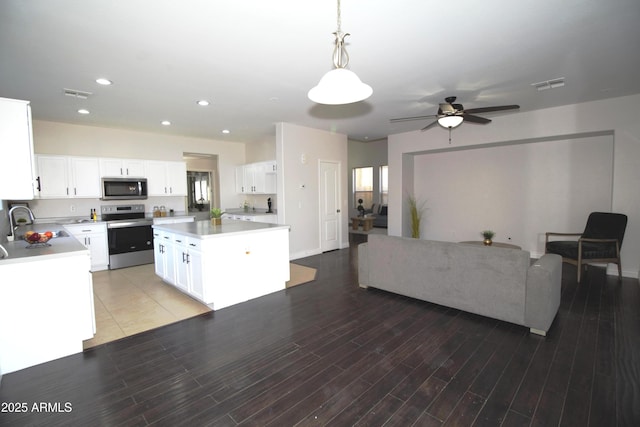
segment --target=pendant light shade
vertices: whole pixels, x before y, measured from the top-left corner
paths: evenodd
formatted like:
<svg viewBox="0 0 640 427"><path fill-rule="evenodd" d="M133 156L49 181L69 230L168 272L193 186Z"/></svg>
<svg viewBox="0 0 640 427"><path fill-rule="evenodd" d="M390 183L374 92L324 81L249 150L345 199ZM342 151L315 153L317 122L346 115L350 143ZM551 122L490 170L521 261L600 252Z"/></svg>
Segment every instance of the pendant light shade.
<svg viewBox="0 0 640 427"><path fill-rule="evenodd" d="M443 127L446 128L454 128L458 126L463 122L463 118L462 116L454 115L448 115L438 119L438 124Z"/></svg>
<svg viewBox="0 0 640 427"><path fill-rule="evenodd" d="M333 63L335 68L324 75L321 79L317 86L313 87L308 93L308 98L316 103L332 105L350 104L361 101L369 97L373 93L373 89L368 85L363 83L355 73L345 68L349 62L349 56L344 45L344 38L351 34L341 32L340 0L337 0L337 31L334 32L335 38L335 45L333 55Z"/></svg>
<svg viewBox="0 0 640 427"><path fill-rule="evenodd" d="M309 99L320 104L336 105L347 104L361 101L369 97L373 93L373 89L368 85L362 82L354 72L344 68L335 68L324 75L321 79L318 85L309 90L308 95Z"/></svg>

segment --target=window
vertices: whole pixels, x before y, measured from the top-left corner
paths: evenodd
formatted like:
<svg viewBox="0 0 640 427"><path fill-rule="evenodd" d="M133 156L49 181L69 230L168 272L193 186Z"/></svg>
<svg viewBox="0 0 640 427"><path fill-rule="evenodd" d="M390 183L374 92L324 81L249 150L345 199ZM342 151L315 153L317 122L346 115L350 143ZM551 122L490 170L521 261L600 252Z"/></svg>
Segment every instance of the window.
<svg viewBox="0 0 640 427"><path fill-rule="evenodd" d="M380 201L381 205L388 205L388 166L380 166Z"/></svg>
<svg viewBox="0 0 640 427"><path fill-rule="evenodd" d="M359 198L363 200L362 206L366 209L372 208L373 200L373 167L364 167L362 168L353 168L353 175L354 199L354 206L357 210Z"/></svg>

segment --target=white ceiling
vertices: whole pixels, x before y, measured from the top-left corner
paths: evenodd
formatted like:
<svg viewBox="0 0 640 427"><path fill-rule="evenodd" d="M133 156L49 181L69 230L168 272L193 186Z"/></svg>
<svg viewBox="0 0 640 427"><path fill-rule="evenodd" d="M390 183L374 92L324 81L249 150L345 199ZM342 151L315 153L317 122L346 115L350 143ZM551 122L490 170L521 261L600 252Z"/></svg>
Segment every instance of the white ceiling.
<svg viewBox="0 0 640 427"><path fill-rule="evenodd" d="M467 108L519 103L523 111L640 93L640 0L464 0L452 1L400 0L342 0L342 30L350 33L347 48L351 58L350 69L375 90L367 101L343 106L320 106L307 99L307 93L330 68L336 19L335 0L1 0L0 5L0 97L31 100L34 119L122 128L231 141L254 142L275 134L274 122L285 122L343 133L356 140L376 140L391 134L423 128L429 121L389 124L390 118L434 114L445 96L454 95ZM565 87L538 92L530 84L562 77L566 79ZM62 95L64 87L93 93L86 101ZM107 88L95 83L97 77L107 77L115 83ZM496 121L509 112L482 114ZM210 100L208 108L195 105L198 99ZM84 117L76 112L83 106L92 112ZM160 126L161 120L171 120L172 126ZM427 132L445 132L436 126ZM222 129L232 132L223 136Z"/></svg>

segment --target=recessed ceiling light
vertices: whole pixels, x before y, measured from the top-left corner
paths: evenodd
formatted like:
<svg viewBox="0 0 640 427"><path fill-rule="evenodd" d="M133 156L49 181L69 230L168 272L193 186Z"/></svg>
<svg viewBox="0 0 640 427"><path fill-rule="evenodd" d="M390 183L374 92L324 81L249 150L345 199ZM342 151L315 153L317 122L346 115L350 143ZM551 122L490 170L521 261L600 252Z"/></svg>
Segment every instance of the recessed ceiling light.
<svg viewBox="0 0 640 427"><path fill-rule="evenodd" d="M78 112L79 114L86 115L90 114L90 111L86 109L79 109Z"/></svg>
<svg viewBox="0 0 640 427"><path fill-rule="evenodd" d="M167 120L164 120L160 123L164 126L170 126L171 124L171 122Z"/></svg>
<svg viewBox="0 0 640 427"><path fill-rule="evenodd" d="M209 101L205 100L198 100L197 103L199 106L208 106L210 104Z"/></svg>
<svg viewBox="0 0 640 427"><path fill-rule="evenodd" d="M114 83L110 80L105 78L98 78L97 80L96 78L96 83L100 84L101 85L108 86L113 84Z"/></svg>
<svg viewBox="0 0 640 427"><path fill-rule="evenodd" d="M221 131L223 132L221 133L226 134L230 134L230 130L226 129L225 129Z"/></svg>

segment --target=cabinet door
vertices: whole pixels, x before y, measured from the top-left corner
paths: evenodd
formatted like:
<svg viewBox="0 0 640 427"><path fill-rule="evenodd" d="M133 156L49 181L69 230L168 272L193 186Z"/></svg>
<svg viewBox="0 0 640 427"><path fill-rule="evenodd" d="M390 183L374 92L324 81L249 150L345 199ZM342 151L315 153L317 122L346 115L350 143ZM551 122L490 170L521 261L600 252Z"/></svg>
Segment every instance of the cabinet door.
<svg viewBox="0 0 640 427"><path fill-rule="evenodd" d="M99 160L100 166L100 173L101 177L118 177L123 176L123 168L122 159L102 158Z"/></svg>
<svg viewBox="0 0 640 427"><path fill-rule="evenodd" d="M176 235L173 240L174 248L175 280L175 285L180 289L186 292L188 291L188 255L186 246L186 237L178 235Z"/></svg>
<svg viewBox="0 0 640 427"><path fill-rule="evenodd" d="M93 233L88 236L89 240L89 247L91 254L91 261L92 271L107 270L109 263L109 259L107 237L106 228L104 232Z"/></svg>
<svg viewBox="0 0 640 427"><path fill-rule="evenodd" d="M69 189L68 184L69 180L68 161L67 157L61 156L48 156L36 155L39 186L39 192L38 194L40 198L65 198L69 197Z"/></svg>
<svg viewBox="0 0 640 427"><path fill-rule="evenodd" d="M264 194L277 194L277 167L275 161L270 161L265 163L264 168Z"/></svg>
<svg viewBox="0 0 640 427"><path fill-rule="evenodd" d="M189 250L188 267L189 265L189 293L196 298L202 301L205 301L204 290L204 283L205 279L203 273L202 252L194 250Z"/></svg>
<svg viewBox="0 0 640 427"><path fill-rule="evenodd" d="M166 273L165 251L165 247L163 239L163 234L155 230L153 234L154 240L154 264L155 272L159 277L164 278Z"/></svg>
<svg viewBox="0 0 640 427"><path fill-rule="evenodd" d="M35 165L31 121L31 110L28 102L8 99L0 98L0 146L5 154L4 161L0 170L0 199L30 200L34 198Z"/></svg>
<svg viewBox="0 0 640 427"><path fill-rule="evenodd" d="M187 196L186 162L166 162L166 181L169 195L176 196Z"/></svg>
<svg viewBox="0 0 640 427"><path fill-rule="evenodd" d="M159 161L147 161L145 164L145 170L148 183L148 196L164 196L168 194L168 191L166 181L166 166L165 162Z"/></svg>
<svg viewBox="0 0 640 427"><path fill-rule="evenodd" d="M244 181L244 166L237 166L235 169L236 191L236 193L240 194L244 194L245 192Z"/></svg>
<svg viewBox="0 0 640 427"><path fill-rule="evenodd" d="M142 160L128 159L124 159L122 164L123 174L128 177L145 177L145 172L144 161Z"/></svg>
<svg viewBox="0 0 640 427"><path fill-rule="evenodd" d="M72 186L73 190L71 195L75 197L101 198L100 177L100 170L98 158L71 157L70 162L70 167Z"/></svg>
<svg viewBox="0 0 640 427"><path fill-rule="evenodd" d="M176 249L173 244L171 235L167 235L163 237L164 251L165 273L164 280L170 284L175 285L176 281L176 257L175 253Z"/></svg>

